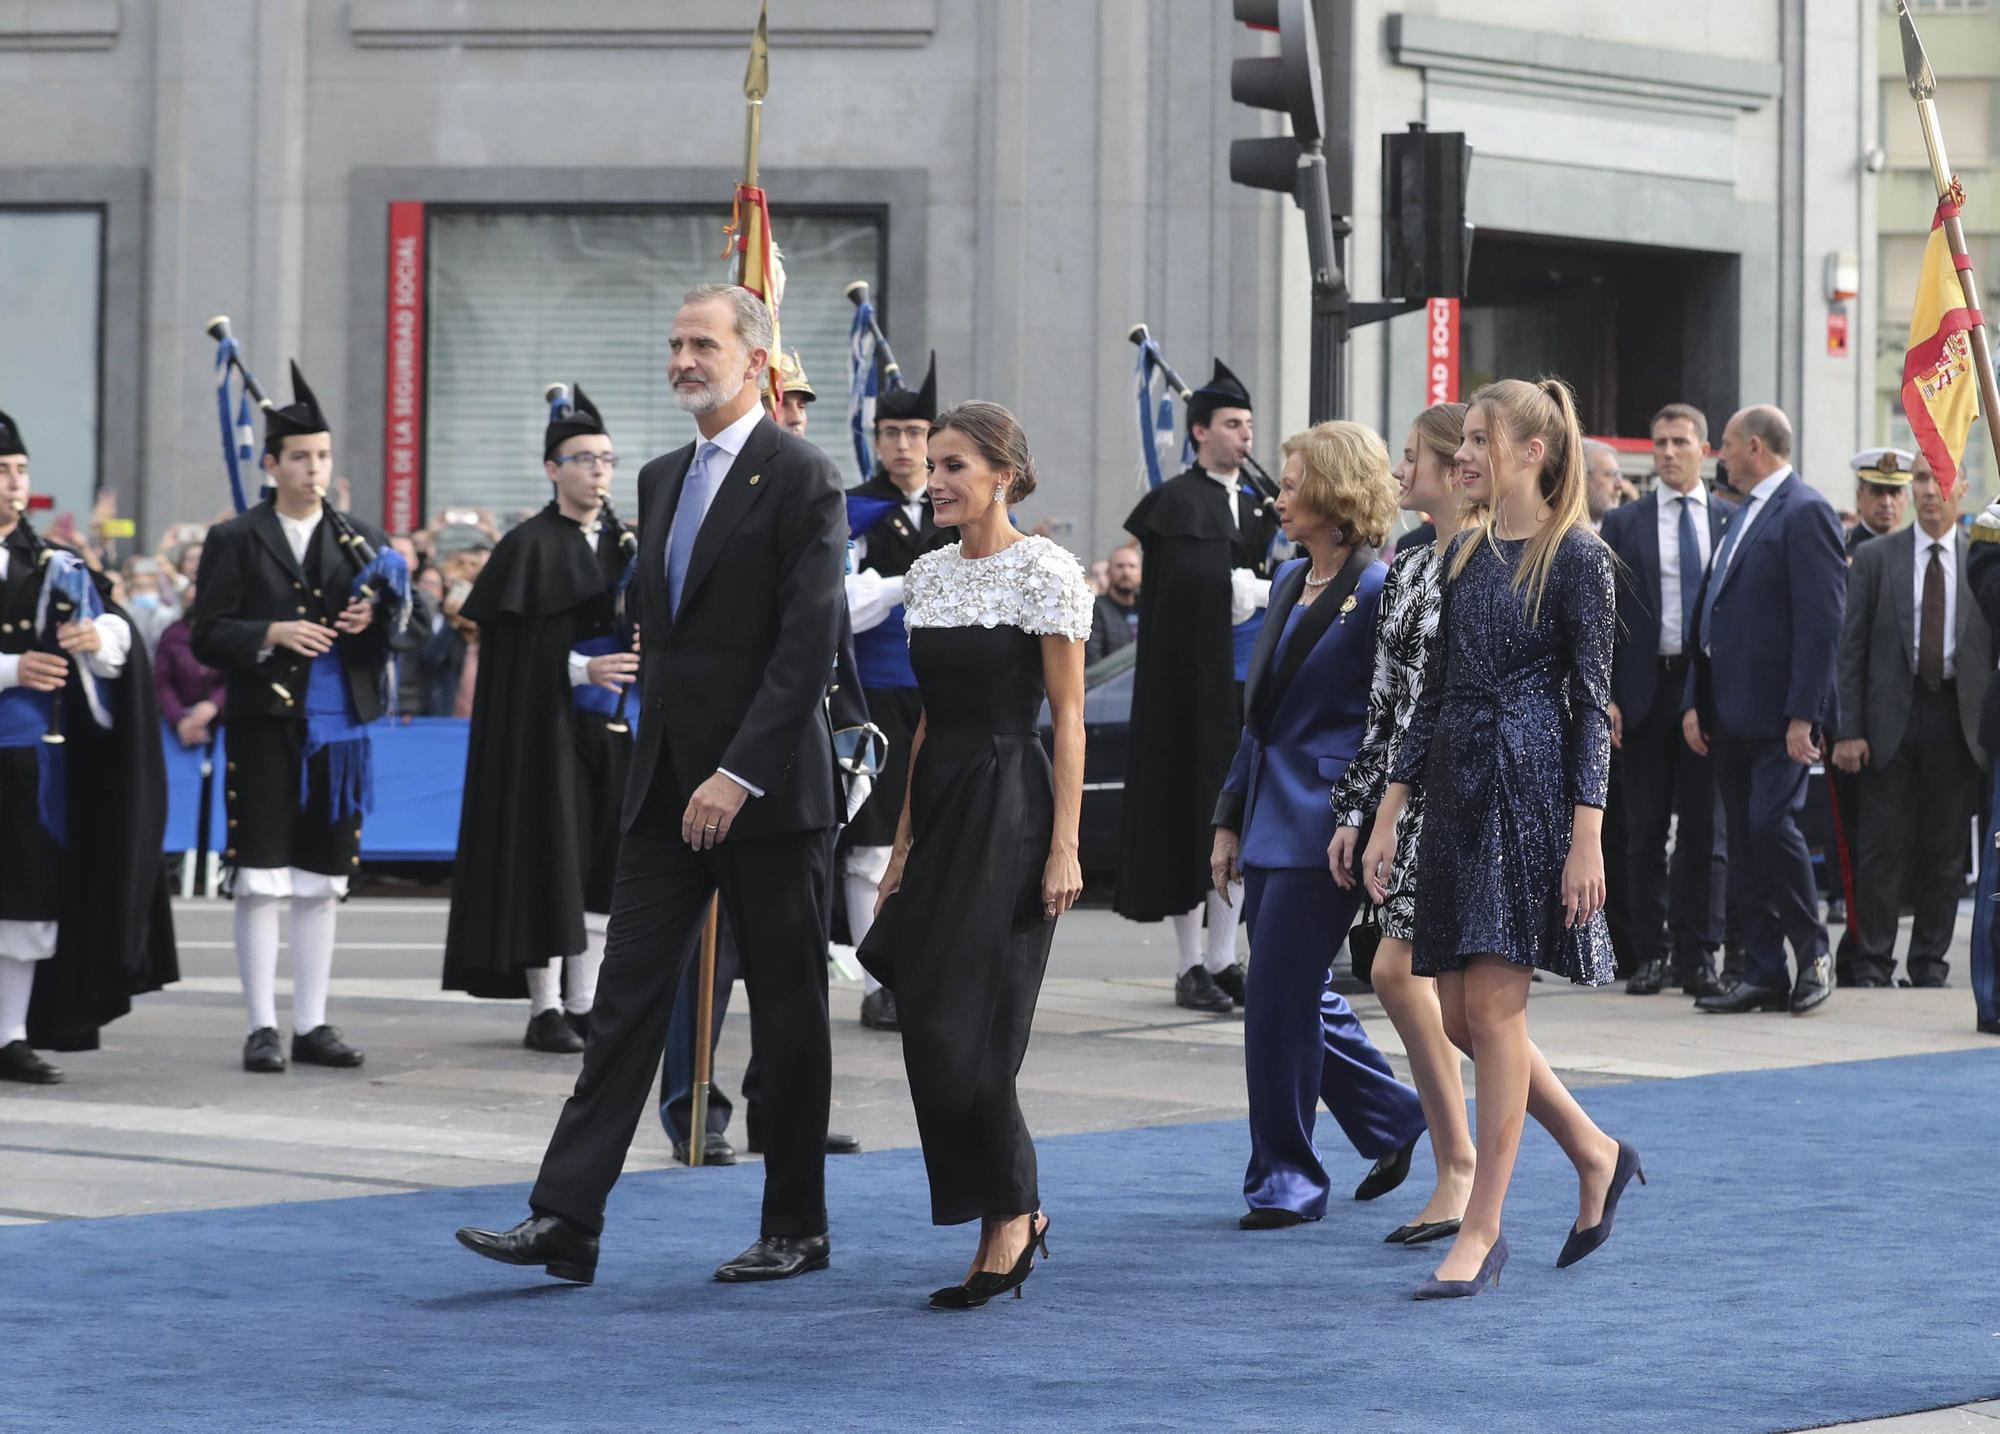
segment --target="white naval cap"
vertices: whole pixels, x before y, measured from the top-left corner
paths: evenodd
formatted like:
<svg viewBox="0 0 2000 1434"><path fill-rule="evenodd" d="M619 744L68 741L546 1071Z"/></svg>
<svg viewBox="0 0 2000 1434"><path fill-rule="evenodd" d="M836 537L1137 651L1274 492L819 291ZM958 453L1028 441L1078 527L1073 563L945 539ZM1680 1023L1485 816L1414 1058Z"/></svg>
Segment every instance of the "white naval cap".
<svg viewBox="0 0 2000 1434"><path fill-rule="evenodd" d="M1909 451L1887 446L1864 449L1852 456L1849 463L1856 473L1859 481L1890 486L1905 486L1910 483L1917 455Z"/></svg>

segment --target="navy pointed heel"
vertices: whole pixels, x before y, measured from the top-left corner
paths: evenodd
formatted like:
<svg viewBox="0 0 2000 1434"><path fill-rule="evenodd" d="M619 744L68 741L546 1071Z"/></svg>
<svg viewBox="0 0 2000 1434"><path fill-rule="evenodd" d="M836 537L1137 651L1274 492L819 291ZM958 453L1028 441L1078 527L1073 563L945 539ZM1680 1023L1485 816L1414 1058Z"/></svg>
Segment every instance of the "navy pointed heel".
<svg viewBox="0 0 2000 1434"><path fill-rule="evenodd" d="M1621 1141L1618 1145L1618 1154L1613 1176L1606 1194L1602 1217L1598 1224L1587 1230L1572 1228L1556 1263L1557 1269L1566 1268L1592 1253L1608 1241L1612 1232L1617 1205L1627 1185L1635 1175L1642 1186L1646 1181L1638 1151Z"/></svg>
<svg viewBox="0 0 2000 1434"><path fill-rule="evenodd" d="M1414 1292L1413 1299L1421 1301L1451 1299L1477 1296L1489 1283L1498 1290L1501 1272L1510 1254L1503 1234L1497 1238L1474 1277L1468 1280L1440 1280L1434 1276L1423 1281Z"/></svg>

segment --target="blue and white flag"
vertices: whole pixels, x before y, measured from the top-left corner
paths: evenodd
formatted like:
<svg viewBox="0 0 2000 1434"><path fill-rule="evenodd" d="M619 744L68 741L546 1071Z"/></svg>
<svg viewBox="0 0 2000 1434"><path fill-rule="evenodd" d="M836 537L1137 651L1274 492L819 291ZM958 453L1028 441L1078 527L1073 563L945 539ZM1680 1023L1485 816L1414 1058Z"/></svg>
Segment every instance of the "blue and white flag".
<svg viewBox="0 0 2000 1434"><path fill-rule="evenodd" d="M1172 396L1164 392L1156 394L1155 377L1161 366L1158 346L1149 337L1140 344L1135 377L1141 457L1141 475L1146 488L1157 488L1164 480L1162 456L1171 450L1175 426Z"/></svg>
<svg viewBox="0 0 2000 1434"><path fill-rule="evenodd" d="M251 401L246 387L239 392L232 417L230 386L233 359L238 350L234 337L226 336L218 341L215 360L218 410L222 446L236 512L245 512L249 506L242 480L243 468L255 462L256 444Z"/></svg>
<svg viewBox="0 0 2000 1434"><path fill-rule="evenodd" d="M875 313L871 302L864 300L857 305L850 337L849 364L849 423L861 480L865 482L873 475L875 464L870 442L873 428L876 400L880 390L880 376L878 370Z"/></svg>

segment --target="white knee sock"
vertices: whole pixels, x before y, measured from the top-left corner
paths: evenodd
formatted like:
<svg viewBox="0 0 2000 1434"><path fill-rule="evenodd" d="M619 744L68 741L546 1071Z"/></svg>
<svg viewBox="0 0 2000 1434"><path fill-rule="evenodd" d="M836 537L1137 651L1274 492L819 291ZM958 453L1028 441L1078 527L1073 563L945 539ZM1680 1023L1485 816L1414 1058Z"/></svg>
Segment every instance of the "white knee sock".
<svg viewBox="0 0 2000 1434"><path fill-rule="evenodd" d="M1187 973L1203 962L1201 925L1203 908L1198 907L1191 911L1170 917L1178 949L1177 977Z"/></svg>
<svg viewBox="0 0 2000 1434"><path fill-rule="evenodd" d="M545 1011L561 1008L561 986L562 964L561 960L552 960L544 966L525 968L523 972L527 984L531 1015L538 1015Z"/></svg>
<svg viewBox="0 0 2000 1434"><path fill-rule="evenodd" d="M31 995L36 963L9 956L0 956L0 1046L26 1040L26 1024Z"/></svg>
<svg viewBox="0 0 2000 1434"><path fill-rule="evenodd" d="M275 897L239 894L234 897L235 943L247 1013L248 1031L276 1027L275 984L279 938L279 900Z"/></svg>
<svg viewBox="0 0 2000 1434"><path fill-rule="evenodd" d="M586 948L583 953L566 959L564 964L565 992L562 1007L571 1014L583 1015L593 1011L600 970L604 959L609 916L601 913L585 913Z"/></svg>
<svg viewBox="0 0 2000 1434"><path fill-rule="evenodd" d="M843 866L843 887L847 907L849 934L858 948L872 927L879 884L888 867L892 852L889 846L853 847L845 856ZM864 993L871 994L882 987L873 976L864 974Z"/></svg>
<svg viewBox="0 0 2000 1434"><path fill-rule="evenodd" d="M1236 934L1239 914L1243 904L1243 884L1240 880L1230 884L1227 903L1221 893L1210 891L1205 900L1207 919L1206 944L1204 963L1211 973L1222 971L1237 961Z"/></svg>
<svg viewBox="0 0 2000 1434"><path fill-rule="evenodd" d="M331 895L292 898L290 938L294 987L292 1004L294 1032L305 1035L326 1022L326 1011L334 945L337 899Z"/></svg>

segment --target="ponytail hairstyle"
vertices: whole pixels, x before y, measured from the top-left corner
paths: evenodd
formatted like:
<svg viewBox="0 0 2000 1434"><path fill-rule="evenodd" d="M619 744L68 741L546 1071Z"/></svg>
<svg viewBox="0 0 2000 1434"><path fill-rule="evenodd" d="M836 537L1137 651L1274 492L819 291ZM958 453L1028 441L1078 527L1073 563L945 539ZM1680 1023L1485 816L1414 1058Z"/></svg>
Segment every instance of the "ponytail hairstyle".
<svg viewBox="0 0 2000 1434"><path fill-rule="evenodd" d="M1456 552L1449 575L1454 581L1465 569L1480 544L1493 540L1500 502L1499 473L1512 468L1511 453L1540 438L1545 456L1536 478L1541 498L1551 511L1551 520L1529 539L1512 583L1515 590L1529 590L1529 623L1538 623L1542 599L1556 554L1572 529L1589 533L1583 439L1572 390L1561 378L1550 376L1532 382L1508 378L1487 384L1474 393L1468 406L1483 408L1490 424L1489 443L1495 477L1495 498Z"/></svg>

